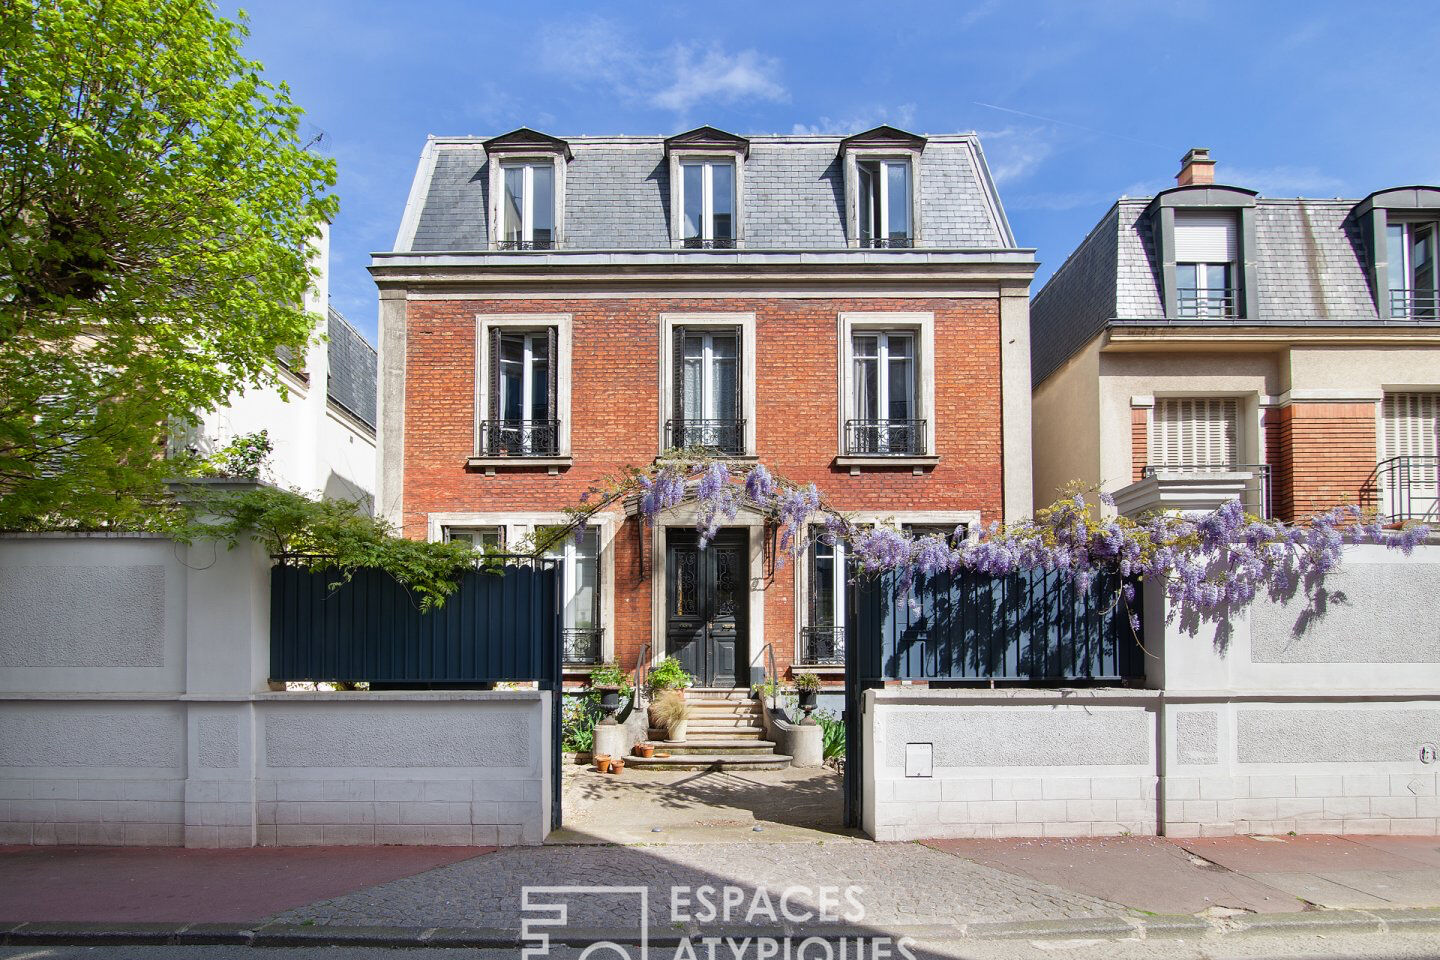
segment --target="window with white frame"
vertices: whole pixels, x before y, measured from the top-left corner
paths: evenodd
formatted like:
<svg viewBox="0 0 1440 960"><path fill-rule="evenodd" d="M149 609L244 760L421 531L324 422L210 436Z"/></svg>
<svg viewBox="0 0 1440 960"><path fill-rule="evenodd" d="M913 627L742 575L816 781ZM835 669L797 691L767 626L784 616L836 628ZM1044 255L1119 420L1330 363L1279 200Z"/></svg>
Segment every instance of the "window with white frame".
<svg viewBox="0 0 1440 960"><path fill-rule="evenodd" d="M909 159L859 159L856 164L856 221L859 245L863 247L912 247L914 238L912 210L911 167Z"/></svg>
<svg viewBox="0 0 1440 960"><path fill-rule="evenodd" d="M1440 315L1440 272L1437 268L1437 242L1440 238L1440 224L1432 222L1402 222L1387 224L1387 237L1389 316L1395 318L1433 319Z"/></svg>
<svg viewBox="0 0 1440 960"><path fill-rule="evenodd" d="M505 547L505 528L500 526L479 526L473 527L447 526L442 529L445 542L465 542L478 552L503 551Z"/></svg>
<svg viewBox="0 0 1440 960"><path fill-rule="evenodd" d="M736 165L730 160L696 159L680 162L683 242L684 247L729 249L736 246L737 230Z"/></svg>
<svg viewBox="0 0 1440 960"><path fill-rule="evenodd" d="M1237 220L1233 212L1191 211L1176 211L1175 226L1176 310L1181 317L1225 318L1238 316L1235 282L1235 272L1238 253Z"/></svg>
<svg viewBox="0 0 1440 960"><path fill-rule="evenodd" d="M564 645L564 660L568 663L591 664L600 662L602 650L599 538L598 529L591 527L578 537L569 535L546 551L546 556L560 565L563 587L562 625Z"/></svg>
<svg viewBox="0 0 1440 960"><path fill-rule="evenodd" d="M502 162L501 173L503 194L500 213L500 247L504 249L527 250L546 250L554 248L556 235L555 168L551 160Z"/></svg>
<svg viewBox="0 0 1440 960"><path fill-rule="evenodd" d="M1382 460L1391 461L1400 458L1388 473L1394 481L1422 485L1432 496L1437 479L1437 458L1440 454L1440 393L1410 392L1386 392L1382 404Z"/></svg>
<svg viewBox="0 0 1440 960"><path fill-rule="evenodd" d="M1149 459L1151 465L1170 468L1215 469L1229 468L1238 464L1240 443L1239 401L1233 398L1165 398L1156 400L1150 432Z"/></svg>
<svg viewBox="0 0 1440 960"><path fill-rule="evenodd" d="M847 421L845 444L847 454L869 455L921 455L925 453L926 423L918 417L916 336L910 331L863 330L853 333L851 346L853 395L849 404L853 417Z"/></svg>
<svg viewBox="0 0 1440 960"><path fill-rule="evenodd" d="M741 331L735 328L678 326L673 329L673 360L675 364L670 446L679 449L702 447L730 454L742 454L745 444L745 426L742 414L741 355Z"/></svg>
<svg viewBox="0 0 1440 960"><path fill-rule="evenodd" d="M844 663L844 633L847 581L844 543L831 537L821 526L812 530L809 557L809 585L806 623L802 631L798 662L809 665L838 665Z"/></svg>

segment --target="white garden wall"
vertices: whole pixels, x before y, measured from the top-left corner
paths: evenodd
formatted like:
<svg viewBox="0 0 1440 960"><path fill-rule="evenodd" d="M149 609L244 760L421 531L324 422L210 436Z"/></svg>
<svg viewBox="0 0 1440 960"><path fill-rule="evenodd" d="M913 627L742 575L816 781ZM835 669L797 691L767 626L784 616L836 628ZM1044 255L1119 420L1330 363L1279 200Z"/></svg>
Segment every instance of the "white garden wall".
<svg viewBox="0 0 1440 960"><path fill-rule="evenodd" d="M292 693L270 691L268 682L269 560L252 544L230 551L206 542L188 548L156 537L105 535L0 536L0 843L85 843L208 846L327 843L539 843L550 825L550 695L535 691Z"/></svg>
<svg viewBox="0 0 1440 960"><path fill-rule="evenodd" d="M1349 547L1342 568L1327 579L1319 599L1298 597L1281 604L1261 600L1218 632L1214 624L1165 624L1164 600L1153 591L1146 598L1149 689L967 690L896 686L866 693L866 830L881 840L944 836L1058 836L1151 833L1184 836L1248 833L1436 833L1439 819L1436 749L1440 736L1440 547L1425 545L1408 558L1381 547ZM932 743L933 767L929 776L906 776L905 755Z"/></svg>

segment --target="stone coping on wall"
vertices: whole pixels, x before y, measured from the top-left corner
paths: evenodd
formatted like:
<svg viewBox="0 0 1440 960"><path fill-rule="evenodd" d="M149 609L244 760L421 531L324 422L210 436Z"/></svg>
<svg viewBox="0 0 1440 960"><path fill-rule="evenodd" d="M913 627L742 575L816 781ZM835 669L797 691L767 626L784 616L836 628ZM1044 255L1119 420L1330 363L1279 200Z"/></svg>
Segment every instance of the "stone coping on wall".
<svg viewBox="0 0 1440 960"><path fill-rule="evenodd" d="M269 692L248 694L116 693L57 692L0 692L0 701L94 701L261 702L319 702L352 704L381 702L538 701L551 692L541 690L506 690L502 691L395 691Z"/></svg>
<svg viewBox="0 0 1440 960"><path fill-rule="evenodd" d="M58 530L56 531L10 531L0 532L0 539L9 540L100 539L161 540L171 540L167 534L141 531L74 531Z"/></svg>
<svg viewBox="0 0 1440 960"><path fill-rule="evenodd" d="M998 689L931 689L913 686L869 690L866 694L874 703L882 705L929 705L986 703L990 704L1019 703L1041 704L1100 703L1143 704L1147 702L1171 703L1227 701L1238 702L1263 701L1373 701L1440 700L1440 692L1432 688L1398 689L1340 689L1235 690L1231 689L1168 691L1163 690L1101 687L1096 688Z"/></svg>

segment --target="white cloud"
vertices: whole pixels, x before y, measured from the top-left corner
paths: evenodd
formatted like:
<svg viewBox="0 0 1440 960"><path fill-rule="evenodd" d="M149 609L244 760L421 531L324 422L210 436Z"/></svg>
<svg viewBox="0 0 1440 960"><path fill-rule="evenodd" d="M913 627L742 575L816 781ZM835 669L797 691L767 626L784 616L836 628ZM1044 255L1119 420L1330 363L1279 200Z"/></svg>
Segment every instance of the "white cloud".
<svg viewBox="0 0 1440 960"><path fill-rule="evenodd" d="M1013 126L997 130L978 132L980 137L992 175L998 184L1023 180L1038 170L1054 151L1052 132L1042 128Z"/></svg>
<svg viewBox="0 0 1440 960"><path fill-rule="evenodd" d="M875 107L859 111L847 117L838 119L822 116L815 123L807 124L797 123L793 125L791 133L795 135L848 135L867 130L883 124L888 124L904 129L910 129L916 120L916 106L912 103L906 103L893 108Z"/></svg>
<svg viewBox="0 0 1440 960"><path fill-rule="evenodd" d="M582 21L547 27L542 33L539 46L540 62L546 69L590 86L598 82L623 99L641 102L682 115L706 101L727 104L748 100L779 102L788 100L788 92L780 80L781 61L750 48L730 53L718 44L674 44L664 50L641 48L612 21L597 17Z"/></svg>
<svg viewBox="0 0 1440 960"><path fill-rule="evenodd" d="M1315 167L1282 165L1260 168L1234 167L1219 163L1216 169L1216 181L1255 190L1264 195L1274 197L1315 196L1333 196L1345 192L1346 184L1338 178L1324 173Z"/></svg>

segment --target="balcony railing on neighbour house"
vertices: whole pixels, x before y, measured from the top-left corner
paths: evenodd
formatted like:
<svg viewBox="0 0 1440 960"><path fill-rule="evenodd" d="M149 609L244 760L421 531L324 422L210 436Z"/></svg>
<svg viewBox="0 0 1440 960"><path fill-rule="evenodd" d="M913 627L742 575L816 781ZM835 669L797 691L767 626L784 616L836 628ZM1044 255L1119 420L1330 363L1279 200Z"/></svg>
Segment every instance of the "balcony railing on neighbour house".
<svg viewBox="0 0 1440 960"><path fill-rule="evenodd" d="M1383 522L1397 524L1411 521L1440 522L1440 457L1410 455L1393 457L1381 462L1375 467L1362 490L1362 506L1372 509Z"/></svg>
<svg viewBox="0 0 1440 960"><path fill-rule="evenodd" d="M1245 510L1249 513L1266 518L1273 517L1272 485L1269 464L1254 464L1179 463L1175 464L1146 464L1143 475L1148 478L1159 472L1169 472L1185 474L1226 473L1249 473L1251 478L1245 483L1245 492L1241 500Z"/></svg>
<svg viewBox="0 0 1440 960"><path fill-rule="evenodd" d="M1433 320L1440 316L1440 298L1434 290L1393 289L1389 290L1390 309L1389 318L1396 319Z"/></svg>
<svg viewBox="0 0 1440 960"><path fill-rule="evenodd" d="M667 420L666 429L670 447L678 449L701 448L722 454L737 455L744 453L746 420L705 420Z"/></svg>
<svg viewBox="0 0 1440 960"><path fill-rule="evenodd" d="M914 239L909 237L874 237L872 238L858 238L858 247L865 248L880 249L884 248L895 249L908 249L914 247Z"/></svg>
<svg viewBox="0 0 1440 960"><path fill-rule="evenodd" d="M926 419L915 420L847 420L845 427L845 450L848 455L878 456L926 456Z"/></svg>
<svg viewBox="0 0 1440 960"><path fill-rule="evenodd" d="M481 422L479 452L481 456L494 457L543 457L559 455L559 420L489 420Z"/></svg>
<svg viewBox="0 0 1440 960"><path fill-rule="evenodd" d="M552 239L541 239L537 240L497 240L497 249L505 251L548 251L557 249L557 243Z"/></svg>
<svg viewBox="0 0 1440 960"><path fill-rule="evenodd" d="M1236 317L1237 292L1235 288L1208 289L1204 290L1182 287L1177 289L1177 313L1182 317L1231 319Z"/></svg>
<svg viewBox="0 0 1440 960"><path fill-rule="evenodd" d="M816 625L802 628L799 663L808 666L843 666L845 659L845 630L844 626Z"/></svg>
<svg viewBox="0 0 1440 960"><path fill-rule="evenodd" d="M562 660L565 665L595 665L601 663L602 637L602 628L562 628Z"/></svg>
<svg viewBox="0 0 1440 960"><path fill-rule="evenodd" d="M687 238L682 241L683 249L719 249L730 250L737 249L738 245L736 238L722 238L706 239L698 238Z"/></svg>

